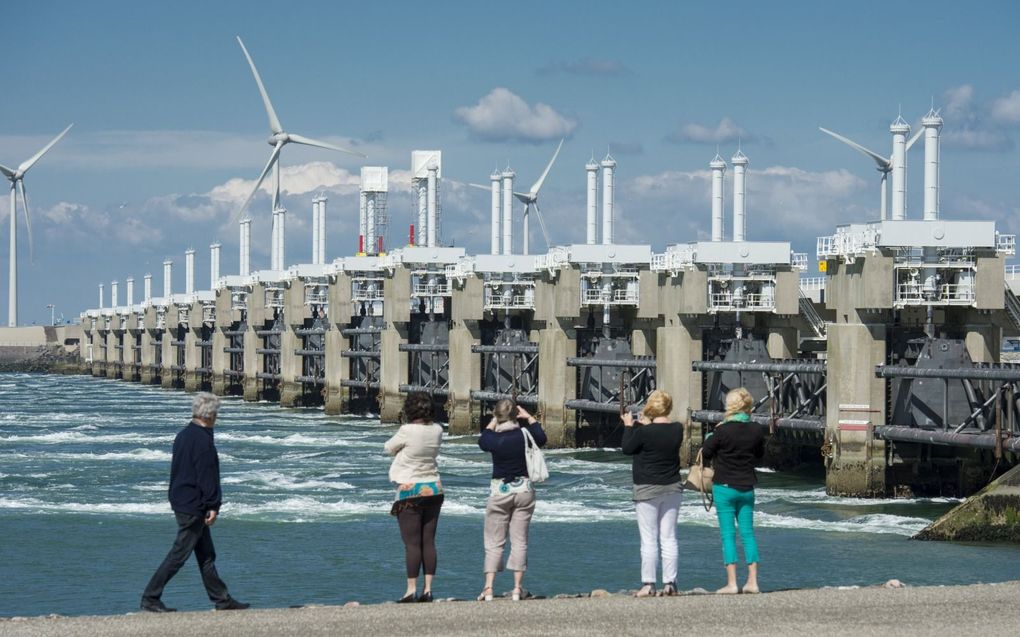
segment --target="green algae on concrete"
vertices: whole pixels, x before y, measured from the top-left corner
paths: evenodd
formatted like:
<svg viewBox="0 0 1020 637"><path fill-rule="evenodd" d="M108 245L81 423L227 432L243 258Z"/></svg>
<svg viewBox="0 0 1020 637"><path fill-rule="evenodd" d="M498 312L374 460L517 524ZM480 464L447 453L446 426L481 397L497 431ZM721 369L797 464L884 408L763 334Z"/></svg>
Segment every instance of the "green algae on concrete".
<svg viewBox="0 0 1020 637"><path fill-rule="evenodd" d="M1020 543L1020 465L1016 465L981 491L936 520L913 538L922 540L975 541L1009 542Z"/></svg>

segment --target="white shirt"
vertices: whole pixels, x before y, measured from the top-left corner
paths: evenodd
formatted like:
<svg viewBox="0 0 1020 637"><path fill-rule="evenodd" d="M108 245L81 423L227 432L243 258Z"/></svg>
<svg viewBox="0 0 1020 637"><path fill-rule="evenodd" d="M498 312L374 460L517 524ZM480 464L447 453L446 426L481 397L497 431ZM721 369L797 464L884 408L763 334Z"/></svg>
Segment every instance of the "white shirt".
<svg viewBox="0 0 1020 637"><path fill-rule="evenodd" d="M441 444L443 430L440 424L403 424L392 437L386 441L384 448L387 454L395 456L389 471L389 479L396 484L440 481L436 460Z"/></svg>

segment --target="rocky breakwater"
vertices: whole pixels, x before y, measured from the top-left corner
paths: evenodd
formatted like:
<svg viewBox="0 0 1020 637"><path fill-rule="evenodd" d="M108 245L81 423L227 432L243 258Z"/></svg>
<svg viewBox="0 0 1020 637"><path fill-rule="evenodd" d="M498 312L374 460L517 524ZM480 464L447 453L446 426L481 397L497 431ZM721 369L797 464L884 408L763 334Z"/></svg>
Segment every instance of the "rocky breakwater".
<svg viewBox="0 0 1020 637"><path fill-rule="evenodd" d="M936 520L913 538L924 540L980 541L1020 543L1020 465L1017 465L992 482L981 491Z"/></svg>

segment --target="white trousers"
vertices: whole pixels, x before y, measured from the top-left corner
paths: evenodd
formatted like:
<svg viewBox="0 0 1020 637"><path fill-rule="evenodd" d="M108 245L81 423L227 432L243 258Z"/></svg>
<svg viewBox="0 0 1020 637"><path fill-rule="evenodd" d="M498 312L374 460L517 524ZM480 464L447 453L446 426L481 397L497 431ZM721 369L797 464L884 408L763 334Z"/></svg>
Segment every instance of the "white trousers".
<svg viewBox="0 0 1020 637"><path fill-rule="evenodd" d="M655 583L660 555L662 563L662 583L675 583L677 576L678 546L676 535L677 520L683 492L660 496L649 500L636 502L635 506L640 535L641 571L641 583Z"/></svg>

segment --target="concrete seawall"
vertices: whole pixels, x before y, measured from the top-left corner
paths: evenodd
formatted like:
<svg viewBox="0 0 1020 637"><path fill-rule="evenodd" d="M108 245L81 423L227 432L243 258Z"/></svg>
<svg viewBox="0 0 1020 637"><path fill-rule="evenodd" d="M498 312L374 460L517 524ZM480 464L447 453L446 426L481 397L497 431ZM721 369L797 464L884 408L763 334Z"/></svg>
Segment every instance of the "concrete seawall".
<svg viewBox="0 0 1020 637"><path fill-rule="evenodd" d="M79 351L81 336L81 328L77 325L69 326L38 326L11 328L0 328L0 372L78 373L79 369Z"/></svg>

